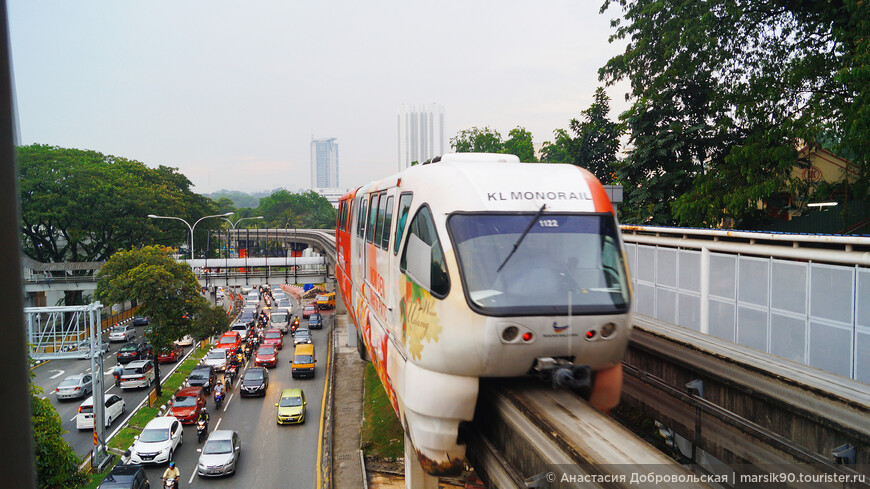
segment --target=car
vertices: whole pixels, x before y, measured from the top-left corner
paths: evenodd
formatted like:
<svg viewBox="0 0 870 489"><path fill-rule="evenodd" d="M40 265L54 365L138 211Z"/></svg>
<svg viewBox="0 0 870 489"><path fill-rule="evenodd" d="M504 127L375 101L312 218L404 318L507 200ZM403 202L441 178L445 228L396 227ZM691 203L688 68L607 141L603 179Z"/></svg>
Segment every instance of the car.
<svg viewBox="0 0 870 489"><path fill-rule="evenodd" d="M235 331L238 332L241 339L244 342L247 337L248 331L249 329L248 322L237 322L231 326L231 331Z"/></svg>
<svg viewBox="0 0 870 489"><path fill-rule="evenodd" d="M106 394L104 400L104 415L105 425L107 428L111 425L113 421L122 416L126 411L126 403L121 397L115 394ZM80 404L76 417L76 426L78 430L93 429L95 422L94 404L93 395Z"/></svg>
<svg viewBox="0 0 870 489"><path fill-rule="evenodd" d="M69 376L62 380L58 386L54 391L57 400L80 399L86 398L93 392L92 377L90 374L78 374Z"/></svg>
<svg viewBox="0 0 870 489"><path fill-rule="evenodd" d="M170 414L179 420L182 424L191 424L195 423L200 413L206 410L207 397L202 387L194 386L192 387L185 387L177 391L170 404Z"/></svg>
<svg viewBox="0 0 870 489"><path fill-rule="evenodd" d="M322 294L323 295L318 295L316 299L317 307L320 309L335 309L335 293L333 292Z"/></svg>
<svg viewBox="0 0 870 489"><path fill-rule="evenodd" d="M291 362L291 378L308 377L314 378L316 372L315 367L316 362L314 344L302 344L295 347L294 356Z"/></svg>
<svg viewBox="0 0 870 489"><path fill-rule="evenodd" d="M117 362L123 364L136 360L140 360L148 358L151 356L150 345L143 341L144 342L138 342L128 343L122 346L116 355Z"/></svg>
<svg viewBox="0 0 870 489"><path fill-rule="evenodd" d="M235 473L238 460L240 455L241 447L240 437L238 432L230 430L215 430L209 436L203 448L197 450L200 454L199 460L197 466L197 474L203 477L228 475Z"/></svg>
<svg viewBox="0 0 870 489"><path fill-rule="evenodd" d="M306 304L303 308L302 316L303 318L307 318L313 314L317 312L317 306L313 303L308 303L310 304Z"/></svg>
<svg viewBox="0 0 870 489"><path fill-rule="evenodd" d="M243 397L265 395L269 384L269 373L264 367L254 367L246 370L239 386L240 394Z"/></svg>
<svg viewBox="0 0 870 489"><path fill-rule="evenodd" d="M200 364L191 371L186 382L186 385L191 386L197 386L202 387L205 393L209 394L216 382L216 374L214 369L212 366Z"/></svg>
<svg viewBox="0 0 870 489"><path fill-rule="evenodd" d="M215 348L228 350L228 354L236 354L241 346L241 340L240 336L237 331L228 331L223 334L219 339L217 344Z"/></svg>
<svg viewBox="0 0 870 489"><path fill-rule="evenodd" d="M277 367L277 349L271 345L264 345L259 347L255 357L254 365L257 367Z"/></svg>
<svg viewBox="0 0 870 489"><path fill-rule="evenodd" d="M189 335L185 335L180 339L175 341L174 343L179 346L191 346L194 342L193 338Z"/></svg>
<svg viewBox="0 0 870 489"><path fill-rule="evenodd" d="M250 310L243 310L240 314L236 321L237 324L241 323L242 324L249 324L253 322L255 318L256 313L254 310L248 311Z"/></svg>
<svg viewBox="0 0 870 489"><path fill-rule="evenodd" d="M273 311L270 316L270 320L272 328L278 329L283 333L281 334L286 334L289 330L289 313L285 311Z"/></svg>
<svg viewBox="0 0 870 489"><path fill-rule="evenodd" d="M150 322L148 318L144 317L134 317L132 323L133 326L148 326Z"/></svg>
<svg viewBox="0 0 870 489"><path fill-rule="evenodd" d="M298 329L295 335L293 336L294 346L301 344L308 344L312 343L311 335L310 330L304 329Z"/></svg>
<svg viewBox="0 0 870 489"><path fill-rule="evenodd" d="M270 329L265 332L264 339L262 345L273 345L279 350L283 348L283 335L279 329Z"/></svg>
<svg viewBox="0 0 870 489"><path fill-rule="evenodd" d="M145 472L144 467L140 464L116 464L98 487L98 489L148 489L150 485Z"/></svg>
<svg viewBox="0 0 870 489"><path fill-rule="evenodd" d="M109 342L125 342L135 338L136 334L132 327L125 325L117 325L110 330L109 337Z"/></svg>
<svg viewBox="0 0 870 489"><path fill-rule="evenodd" d="M90 358L90 351L91 345L89 340L84 340L78 343L76 350L78 354L78 358L82 359L86 359ZM101 342L99 348L102 356L109 351L109 344L105 342Z"/></svg>
<svg viewBox="0 0 870 489"><path fill-rule="evenodd" d="M279 401L275 406L278 407L277 414L277 424L300 424L305 422L305 407L307 404L304 393L301 388L283 389Z"/></svg>
<svg viewBox="0 0 870 489"><path fill-rule="evenodd" d="M219 348L214 348L208 352L203 360L203 364L213 367L216 372L221 372L225 371L228 363L229 354L227 349Z"/></svg>
<svg viewBox="0 0 870 489"><path fill-rule="evenodd" d="M134 443L130 449L130 461L135 464L157 464L166 463L172 460L175 452L179 446L183 444L183 431L180 421L172 416L159 416L148 422L141 434L135 437Z"/></svg>
<svg viewBox="0 0 870 489"><path fill-rule="evenodd" d="M310 329L322 329L323 325L323 319L322 315L318 312L311 315L309 319L308 325Z"/></svg>
<svg viewBox="0 0 870 489"><path fill-rule="evenodd" d="M285 309L286 310L290 313L292 313L292 306L290 300L286 298L282 298L277 300L275 306L277 308Z"/></svg>
<svg viewBox="0 0 870 489"><path fill-rule="evenodd" d="M184 351L182 347L175 344L170 350L158 354L157 359L158 363L174 363L178 361L183 355Z"/></svg>
<svg viewBox="0 0 870 489"><path fill-rule="evenodd" d="M155 380L155 374L154 365L152 360L137 360L127 364L122 371L120 384L121 390L125 389L146 387L150 387Z"/></svg>
<svg viewBox="0 0 870 489"><path fill-rule="evenodd" d="M244 305L246 306L250 305L254 306L258 306L260 302L259 296L255 296L249 295L245 297Z"/></svg>

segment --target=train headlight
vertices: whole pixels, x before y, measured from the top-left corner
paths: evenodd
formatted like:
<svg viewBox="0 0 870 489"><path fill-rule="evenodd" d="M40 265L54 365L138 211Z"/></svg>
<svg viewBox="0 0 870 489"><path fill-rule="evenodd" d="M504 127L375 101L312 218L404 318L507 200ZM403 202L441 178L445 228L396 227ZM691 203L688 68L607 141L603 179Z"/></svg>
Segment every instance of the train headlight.
<svg viewBox="0 0 870 489"><path fill-rule="evenodd" d="M531 332L525 332L522 336L523 341L528 342L533 340L534 338L534 334Z"/></svg>
<svg viewBox="0 0 870 489"><path fill-rule="evenodd" d="M616 330L617 326L613 323L612 322L604 325L601 329L601 335L603 338L607 338L611 336Z"/></svg>
<svg viewBox="0 0 870 489"><path fill-rule="evenodd" d="M517 337L519 333L519 329L515 326L510 326L502 330L502 340L506 342L510 342L514 341Z"/></svg>
<svg viewBox="0 0 870 489"><path fill-rule="evenodd" d="M587 340L591 340L595 338L596 334L596 331L594 330L588 330L585 334L585 336Z"/></svg>

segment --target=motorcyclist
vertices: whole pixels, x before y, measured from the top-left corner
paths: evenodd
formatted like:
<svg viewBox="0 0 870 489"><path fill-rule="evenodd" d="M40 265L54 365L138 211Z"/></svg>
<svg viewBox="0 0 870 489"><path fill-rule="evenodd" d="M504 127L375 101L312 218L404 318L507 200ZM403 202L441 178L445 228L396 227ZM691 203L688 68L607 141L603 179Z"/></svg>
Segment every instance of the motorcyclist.
<svg viewBox="0 0 870 489"><path fill-rule="evenodd" d="M199 414L199 415L197 419L197 423L202 422L204 423L205 430L208 431L208 425L210 417L208 412L206 410L202 410Z"/></svg>
<svg viewBox="0 0 870 489"><path fill-rule="evenodd" d="M217 380L214 390L215 397L219 396L218 395L218 394L223 395L224 388L223 384L221 380Z"/></svg>
<svg viewBox="0 0 870 489"><path fill-rule="evenodd" d="M165 470L163 474L162 479L165 483L168 479L172 479L179 480L180 478L180 470L176 466L175 462L170 461L168 466L166 470Z"/></svg>
<svg viewBox="0 0 870 489"><path fill-rule="evenodd" d="M115 380L115 384L119 386L120 382L121 376L123 372L123 367L118 363L113 370L113 375Z"/></svg>

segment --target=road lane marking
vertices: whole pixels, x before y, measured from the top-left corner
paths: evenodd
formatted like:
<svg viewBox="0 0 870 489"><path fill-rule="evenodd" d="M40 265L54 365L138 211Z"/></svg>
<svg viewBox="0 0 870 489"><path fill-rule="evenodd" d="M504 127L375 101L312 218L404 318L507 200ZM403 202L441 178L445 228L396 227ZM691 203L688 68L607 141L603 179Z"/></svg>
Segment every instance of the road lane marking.
<svg viewBox="0 0 870 489"><path fill-rule="evenodd" d="M219 418L213 430L214 431L218 430L220 424L222 420L222 418Z"/></svg>
<svg viewBox="0 0 870 489"><path fill-rule="evenodd" d="M50 370L50 372L59 372L54 375L49 378L52 379L53 379L58 377L64 374L65 371L64 370L60 370L54 369L56 370Z"/></svg>
<svg viewBox="0 0 870 489"><path fill-rule="evenodd" d="M223 410L225 413L227 409L229 404L233 397L233 394L230 394L225 404L224 405Z"/></svg>
<svg viewBox="0 0 870 489"><path fill-rule="evenodd" d="M326 399L328 387L332 346L334 339L335 330L333 328L328 336L329 340L328 345L326 372L323 395L321 406L321 411L318 440L317 459L316 465L317 469L317 489L321 489L322 485L321 478L321 471L323 432L326 404Z"/></svg>

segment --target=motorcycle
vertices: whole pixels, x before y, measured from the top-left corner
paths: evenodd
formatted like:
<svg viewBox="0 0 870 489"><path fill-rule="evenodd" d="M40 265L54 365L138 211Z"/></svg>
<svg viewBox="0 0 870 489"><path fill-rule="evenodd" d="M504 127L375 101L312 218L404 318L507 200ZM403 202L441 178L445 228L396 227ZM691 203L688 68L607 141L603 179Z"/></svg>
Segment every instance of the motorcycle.
<svg viewBox="0 0 870 489"><path fill-rule="evenodd" d="M169 477L171 478L167 478L163 479L163 485L164 489L176 489L177 487L178 477Z"/></svg>
<svg viewBox="0 0 870 489"><path fill-rule="evenodd" d="M224 396L224 392L217 392L216 391L215 396L216 409L220 409L222 405Z"/></svg>
<svg viewBox="0 0 870 489"><path fill-rule="evenodd" d="M202 443L205 438L207 437L207 433L208 429L206 421L200 419L197 423L197 431L198 443Z"/></svg>
<svg viewBox="0 0 870 489"><path fill-rule="evenodd" d="M115 383L115 387L120 387L121 383L121 375L116 373L117 374L114 374Z"/></svg>
<svg viewBox="0 0 870 489"><path fill-rule="evenodd" d="M249 360L252 354L253 349L251 343L247 343L245 346L244 350L245 360Z"/></svg>
<svg viewBox="0 0 870 489"><path fill-rule="evenodd" d="M225 377L224 382L227 388L231 387L237 373L237 365L232 364L228 366L224 376Z"/></svg>

